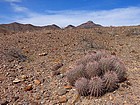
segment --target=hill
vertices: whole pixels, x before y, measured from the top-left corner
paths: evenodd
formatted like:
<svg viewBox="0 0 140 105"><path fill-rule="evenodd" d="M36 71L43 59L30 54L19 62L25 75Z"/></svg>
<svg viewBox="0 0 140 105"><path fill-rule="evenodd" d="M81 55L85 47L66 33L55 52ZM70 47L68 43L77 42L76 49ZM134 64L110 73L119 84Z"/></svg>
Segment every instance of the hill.
<svg viewBox="0 0 140 105"><path fill-rule="evenodd" d="M85 28L86 29L98 27L103 27L101 25L97 24L93 23L95 22L89 21L87 22L82 24L76 27L79 28Z"/></svg>
<svg viewBox="0 0 140 105"><path fill-rule="evenodd" d="M49 29L60 29L60 27L54 24L53 25L43 26L35 26L31 24L23 24L15 22L14 23L6 24L2 24L1 23L0 28L13 32L26 31L32 31L36 30Z"/></svg>

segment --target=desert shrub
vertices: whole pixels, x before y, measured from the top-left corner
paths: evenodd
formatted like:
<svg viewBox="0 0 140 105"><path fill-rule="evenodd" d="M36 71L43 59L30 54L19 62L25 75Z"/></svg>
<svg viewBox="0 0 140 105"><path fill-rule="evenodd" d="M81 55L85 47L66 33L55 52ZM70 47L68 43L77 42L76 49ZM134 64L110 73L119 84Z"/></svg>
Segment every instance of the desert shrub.
<svg viewBox="0 0 140 105"><path fill-rule="evenodd" d="M24 55L20 49L16 48L10 48L5 50L4 49L3 55L4 53L5 57L6 60L12 62L10 61L16 60L21 62L25 62L23 61L27 60L27 56Z"/></svg>
<svg viewBox="0 0 140 105"><path fill-rule="evenodd" d="M84 49L94 49L98 50L101 49L105 49L106 48L105 45L104 41L100 42L96 41L95 39L90 37L91 38L85 37L87 36L82 36L81 42L80 40L82 46L83 46Z"/></svg>
<svg viewBox="0 0 140 105"><path fill-rule="evenodd" d="M87 54L87 55L77 61L76 61L75 65L72 69L67 72L67 79L70 84L76 87L76 88L80 95L87 95L87 93L91 93L89 94L96 97L102 96L105 92L109 92L113 91L118 88L119 83L124 81L125 79L126 81L126 71L127 71L125 66L119 58L114 55L109 54L102 50L103 51L97 51L95 54L95 52ZM88 90L89 90L89 92L85 92ZM87 85L87 81L89 81L88 83Z"/></svg>

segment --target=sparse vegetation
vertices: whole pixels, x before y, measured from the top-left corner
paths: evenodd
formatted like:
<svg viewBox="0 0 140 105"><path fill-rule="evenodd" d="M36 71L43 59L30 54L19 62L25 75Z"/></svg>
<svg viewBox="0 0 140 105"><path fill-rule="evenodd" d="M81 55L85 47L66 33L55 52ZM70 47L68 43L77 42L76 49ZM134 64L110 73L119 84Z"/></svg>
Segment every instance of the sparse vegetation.
<svg viewBox="0 0 140 105"><path fill-rule="evenodd" d="M68 71L67 76L68 81L69 81L71 85L75 84L75 88L76 88L80 95L84 95L83 93L88 93L84 91L90 90L89 91L89 94L95 96L101 96L105 93L103 92L108 92L113 91L118 88L118 82L123 82L124 78L126 78L126 69L122 62L116 57L117 56L107 54L106 52L102 50L103 51L98 51L95 53L88 54L84 57L80 59L78 63L76 61L76 65L72 70ZM88 86L87 83L86 81L85 83L85 79L81 79L79 82L79 78L80 78L82 77L86 78L89 82ZM81 87L78 87L79 86ZM86 88L88 89L85 89ZM82 91L83 89L83 92Z"/></svg>
<svg viewBox="0 0 140 105"><path fill-rule="evenodd" d="M20 62L23 62L27 60L27 56L24 55L22 51L17 48L9 48L4 50L3 49L3 53L2 51L5 61L6 60L10 62L16 60Z"/></svg>

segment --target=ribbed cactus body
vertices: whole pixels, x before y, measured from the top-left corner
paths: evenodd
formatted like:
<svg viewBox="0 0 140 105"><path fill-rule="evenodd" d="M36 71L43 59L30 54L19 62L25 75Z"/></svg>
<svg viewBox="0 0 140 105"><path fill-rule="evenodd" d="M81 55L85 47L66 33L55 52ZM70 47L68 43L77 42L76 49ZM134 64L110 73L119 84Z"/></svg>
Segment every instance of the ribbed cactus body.
<svg viewBox="0 0 140 105"><path fill-rule="evenodd" d="M88 86L88 80L85 78L79 78L75 83L75 87L79 94L83 96L85 96L89 95L89 90L87 86Z"/></svg>
<svg viewBox="0 0 140 105"><path fill-rule="evenodd" d="M70 84L75 87L79 94L85 96L90 94L91 95L97 97L102 96L105 92L109 92L113 91L118 88L118 84L119 82L123 82L126 78L126 68L125 66L119 58L114 55L107 54L106 52L102 50L103 51L99 51L87 54L87 55L77 61L76 62L75 66L72 69L67 72L67 79Z"/></svg>
<svg viewBox="0 0 140 105"><path fill-rule="evenodd" d="M119 80L117 75L116 72L112 71L109 71L105 73L103 77L103 80L106 91L110 91L109 92L113 91L118 88L118 84Z"/></svg>
<svg viewBox="0 0 140 105"><path fill-rule="evenodd" d="M88 88L89 88L90 95L93 96L98 97L103 95L104 91L104 87L103 80L99 77L98 76L91 78L91 80L89 82Z"/></svg>
<svg viewBox="0 0 140 105"><path fill-rule="evenodd" d="M86 71L88 76L89 76L89 78L96 76L100 76L101 74L101 69L100 71L98 62L94 61L95 62L91 62L87 63L86 67L85 68Z"/></svg>

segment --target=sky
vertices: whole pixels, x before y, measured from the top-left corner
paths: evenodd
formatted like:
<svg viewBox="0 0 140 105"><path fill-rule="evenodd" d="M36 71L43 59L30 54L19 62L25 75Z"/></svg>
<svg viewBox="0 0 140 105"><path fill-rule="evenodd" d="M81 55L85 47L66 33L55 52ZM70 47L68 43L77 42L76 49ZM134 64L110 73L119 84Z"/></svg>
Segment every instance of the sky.
<svg viewBox="0 0 140 105"><path fill-rule="evenodd" d="M32 24L38 26L42 26L54 24L61 26L59 27L64 27L70 24L74 25L76 26L80 24L88 21L92 21L95 23L100 24L104 26L123 26L136 25L140 25L140 0L0 0L0 24L6 24L8 23L17 22L25 24Z"/></svg>

